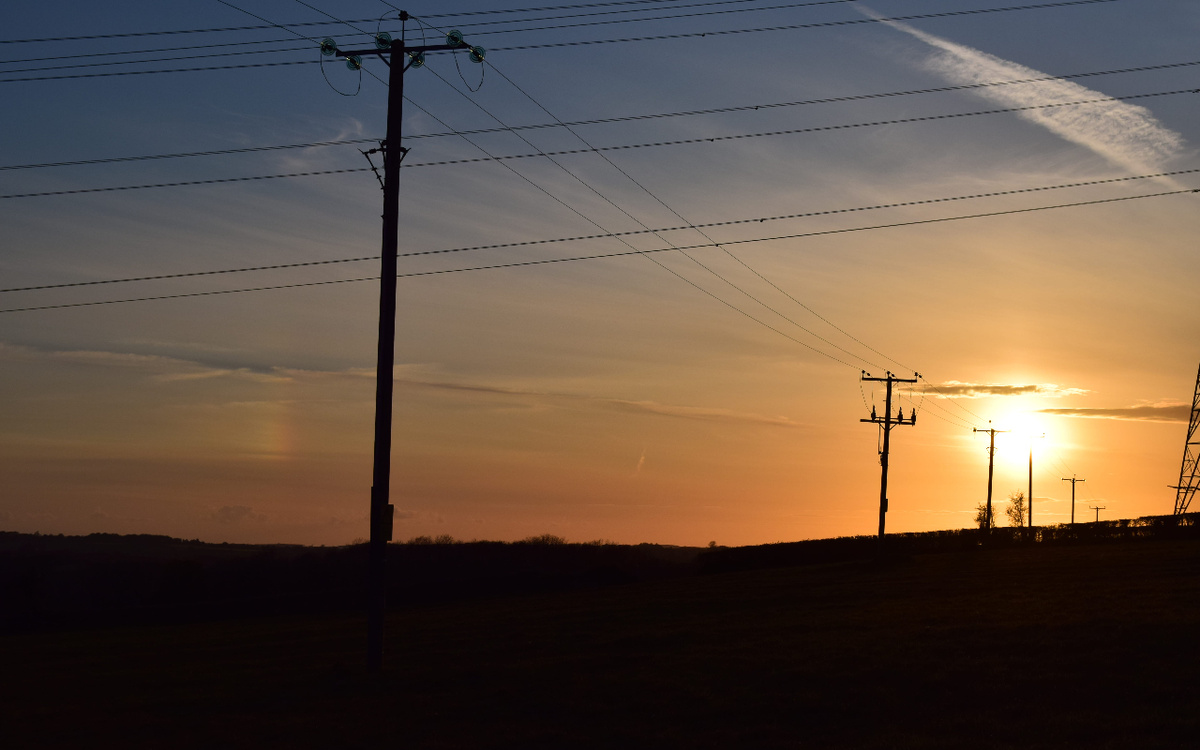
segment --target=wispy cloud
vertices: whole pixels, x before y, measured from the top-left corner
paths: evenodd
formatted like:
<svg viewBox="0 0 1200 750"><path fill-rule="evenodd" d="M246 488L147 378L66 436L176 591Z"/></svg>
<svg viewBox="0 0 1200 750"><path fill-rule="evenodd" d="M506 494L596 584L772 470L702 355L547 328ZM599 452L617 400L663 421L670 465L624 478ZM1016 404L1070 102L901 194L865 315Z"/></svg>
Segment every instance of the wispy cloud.
<svg viewBox="0 0 1200 750"><path fill-rule="evenodd" d="M746 423L785 427L799 426L796 422L785 416L770 416L718 408L665 404L652 401L637 401L579 394L572 394L484 385L456 383L412 379L402 381L414 385L443 390L468 392L518 398L528 398L546 401L567 401L584 402L603 407L625 411L641 412L676 418L712 421Z"/></svg>
<svg viewBox="0 0 1200 750"><path fill-rule="evenodd" d="M1085 394L1089 392L1084 389L1063 387L1056 384L1026 384L968 383L957 381L948 381L942 384L925 386L924 393L935 398L978 398L1004 396L1036 395L1055 398Z"/></svg>
<svg viewBox="0 0 1200 750"><path fill-rule="evenodd" d="M1041 409L1039 413L1070 417L1132 421L1177 422L1189 422L1191 409L1189 404L1158 404L1116 408L1077 408Z"/></svg>
<svg viewBox="0 0 1200 750"><path fill-rule="evenodd" d="M1100 100L1090 104L1027 110L1016 113L1022 119L1036 124L1064 139L1088 149L1113 164L1137 174L1163 171L1167 162L1180 153L1185 143L1183 137L1164 126L1144 107L1115 99L1070 81L1054 80L1034 83L984 87L971 90L974 95L1007 108L1034 107L1080 101ZM1047 77L1045 73L927 33L900 22L886 21L888 25L938 50L925 61L928 68L957 85ZM882 18L873 11L859 7L863 13L873 18ZM1172 180L1162 178L1174 188L1182 187Z"/></svg>

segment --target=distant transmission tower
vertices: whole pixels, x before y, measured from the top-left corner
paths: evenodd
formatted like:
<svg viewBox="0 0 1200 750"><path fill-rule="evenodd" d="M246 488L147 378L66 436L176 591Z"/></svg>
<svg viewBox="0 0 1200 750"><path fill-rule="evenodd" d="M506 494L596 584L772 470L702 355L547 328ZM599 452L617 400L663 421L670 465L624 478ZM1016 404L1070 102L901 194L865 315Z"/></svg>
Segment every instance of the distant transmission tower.
<svg viewBox="0 0 1200 750"><path fill-rule="evenodd" d="M1187 435L1185 443L1179 481L1174 487L1177 491L1174 513L1177 515L1187 513L1190 502L1200 486L1200 474L1197 469L1200 462L1200 437L1197 433L1200 425L1200 369L1198 369Z"/></svg>

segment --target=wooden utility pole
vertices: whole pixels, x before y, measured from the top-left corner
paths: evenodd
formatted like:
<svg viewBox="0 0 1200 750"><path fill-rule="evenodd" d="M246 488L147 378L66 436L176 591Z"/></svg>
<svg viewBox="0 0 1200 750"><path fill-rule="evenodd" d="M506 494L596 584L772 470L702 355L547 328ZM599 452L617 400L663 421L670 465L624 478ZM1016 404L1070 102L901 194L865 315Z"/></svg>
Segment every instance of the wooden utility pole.
<svg viewBox="0 0 1200 750"><path fill-rule="evenodd" d="M1033 471L1033 463L1032 459L1033 449L1032 439L1036 437L1044 438L1045 434L1038 436L1031 436L1030 444L1029 459L1028 488L1027 502L1028 512L1029 527L1033 528L1033 513L1032 509L1033 503L1033 491L1032 487Z"/></svg>
<svg viewBox="0 0 1200 750"><path fill-rule="evenodd" d="M879 509L878 537L882 541L885 534L885 519L888 506L887 490L890 444L890 430L895 425L915 425L916 413L915 407L907 420L904 416L901 407L894 418L891 416L892 389L893 383L916 383L920 373L914 373L915 377L911 379L901 379L888 372L884 378L872 377L864 371L861 377L862 381L886 383L885 412L882 418L878 416L873 405L871 418L859 420L881 425L883 432L883 443L881 453L881 483Z"/></svg>
<svg viewBox="0 0 1200 750"><path fill-rule="evenodd" d="M1006 430L998 430L991 428L983 430L974 427L973 432L977 433L981 432L988 433L990 437L990 441L988 450L989 458L986 510L986 515L984 521L984 532L990 534L992 523L992 503L995 439L997 433L1009 432Z"/></svg>
<svg viewBox="0 0 1200 750"><path fill-rule="evenodd" d="M1075 514L1075 488L1077 483L1086 481L1087 480L1076 478L1073 474L1073 478L1063 478L1062 481L1070 481L1072 485L1071 510L1071 525L1075 522L1074 518Z"/></svg>
<svg viewBox="0 0 1200 750"><path fill-rule="evenodd" d="M1095 520L1097 523L1099 519L1098 516L1100 510L1106 509L1106 506L1088 506L1096 512Z"/></svg>
<svg viewBox="0 0 1200 750"><path fill-rule="evenodd" d="M402 22L401 38L396 40L386 33L376 34L374 48L342 51L331 38L321 42L321 54L345 59L351 69L360 69L363 55L378 55L389 67L386 139L381 145L384 156L384 195L377 353L376 398L372 484L370 499L370 529L368 573L368 624L367 667L370 672L378 672L382 665L385 600L385 551L393 533L394 506L390 502L390 488L398 241L399 225L399 184L400 162L407 150L401 146L404 73L412 66L422 66L425 52L460 50L469 50L472 62L483 62L484 48L468 46L458 30L448 33L445 44L410 46L405 45L404 23L411 17L406 11L400 11L399 17Z"/></svg>

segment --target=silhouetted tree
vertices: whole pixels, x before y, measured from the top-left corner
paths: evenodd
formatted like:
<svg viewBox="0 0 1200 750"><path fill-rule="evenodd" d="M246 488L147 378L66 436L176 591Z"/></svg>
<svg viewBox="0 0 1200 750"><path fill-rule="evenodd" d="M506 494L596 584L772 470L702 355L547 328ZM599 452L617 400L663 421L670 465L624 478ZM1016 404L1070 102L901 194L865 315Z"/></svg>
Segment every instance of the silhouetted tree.
<svg viewBox="0 0 1200 750"><path fill-rule="evenodd" d="M533 536L523 539L518 543L536 545L563 545L567 543L565 538L547 533L542 535Z"/></svg>
<svg viewBox="0 0 1200 750"><path fill-rule="evenodd" d="M1022 527L1026 524L1027 516L1026 499L1024 493L1020 491L1010 493L1008 498L1009 504L1005 511L1007 517L1011 526L1016 527Z"/></svg>
<svg viewBox="0 0 1200 750"><path fill-rule="evenodd" d="M981 502L977 506L977 512L974 521L979 529L990 528L994 528L995 524L994 513L994 507L989 509L986 503Z"/></svg>

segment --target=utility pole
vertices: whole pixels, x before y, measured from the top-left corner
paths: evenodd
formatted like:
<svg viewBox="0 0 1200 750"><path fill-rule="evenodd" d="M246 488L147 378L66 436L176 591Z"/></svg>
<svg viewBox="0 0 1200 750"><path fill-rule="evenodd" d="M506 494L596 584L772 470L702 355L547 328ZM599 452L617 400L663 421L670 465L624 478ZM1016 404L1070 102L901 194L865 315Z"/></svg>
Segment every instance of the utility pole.
<svg viewBox="0 0 1200 750"><path fill-rule="evenodd" d="M998 430L991 428L984 430L973 428L973 432L977 433L981 432L988 433L990 437L990 441L988 450L989 458L989 465L987 491L986 514L984 521L984 525L985 533L990 534L992 523L992 503L993 481L994 459L995 445L994 440L997 433L1009 432L1006 430Z"/></svg>
<svg viewBox="0 0 1200 750"><path fill-rule="evenodd" d="M1079 479L1074 476L1071 478L1063 478L1062 481L1070 481L1072 485L1071 515L1071 524L1074 524L1075 498L1075 488L1077 483L1087 481L1084 479Z"/></svg>
<svg viewBox="0 0 1200 750"><path fill-rule="evenodd" d="M1106 506L1088 506L1096 512L1095 520L1097 523L1099 519L1098 516L1100 510L1106 509Z"/></svg>
<svg viewBox="0 0 1200 750"><path fill-rule="evenodd" d="M1179 482L1173 488L1177 490L1174 514L1179 515L1187 512L1192 499L1200 487L1200 435L1197 430L1200 426L1200 370L1198 370L1196 383L1181 467Z"/></svg>
<svg viewBox="0 0 1200 750"><path fill-rule="evenodd" d="M1027 499L1029 522L1029 528L1033 528L1033 492L1032 488L1033 470L1033 448L1032 439L1037 437L1044 438L1045 434L1038 436L1031 436L1029 456L1028 491Z"/></svg>
<svg viewBox="0 0 1200 750"><path fill-rule="evenodd" d="M886 383L885 412L883 418L878 417L873 405L871 419L860 419L860 422L868 422L882 425L883 433L883 445L881 453L881 480L878 535L881 542L884 538L885 530L885 518L888 507L887 490L890 443L890 430L895 425L915 425L916 413L915 407L909 418L905 420L901 407L893 419L890 411L892 400L892 387L894 383L916 383L920 373L914 373L915 377L911 379L901 379L888 372L884 378L872 377L863 370L861 381Z"/></svg>
<svg viewBox="0 0 1200 750"><path fill-rule="evenodd" d="M407 150L402 145L403 76L409 67L423 65L425 52L469 49L472 62L483 62L484 48L467 46L457 29L447 35L445 44L412 46L405 45L405 23L410 17L406 11L400 11L401 37L397 41L386 33L376 34L374 49L341 50L332 39L325 39L320 46L323 55L344 58L351 69L361 69L363 55L378 55L389 68L386 139L381 145L384 161L384 195L377 356L377 377L372 484L370 499L370 539L369 544L367 669L377 673L382 667L384 613L386 601L385 582L385 551L393 533L394 506L390 502L390 486L398 241L399 221L399 183L400 163Z"/></svg>

